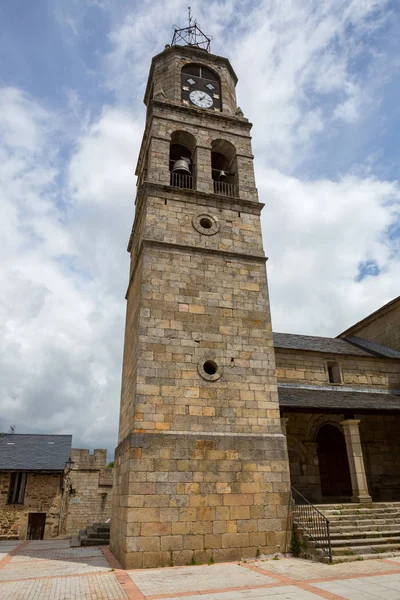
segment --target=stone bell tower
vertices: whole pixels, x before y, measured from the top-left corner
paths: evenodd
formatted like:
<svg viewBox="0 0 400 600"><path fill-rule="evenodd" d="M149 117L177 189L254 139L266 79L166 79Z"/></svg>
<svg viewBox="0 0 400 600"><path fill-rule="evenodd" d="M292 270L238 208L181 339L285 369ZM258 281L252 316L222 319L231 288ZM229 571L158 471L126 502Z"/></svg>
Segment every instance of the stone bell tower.
<svg viewBox="0 0 400 600"><path fill-rule="evenodd" d="M287 550L287 513L290 486L285 438L281 431L267 282L260 221L261 208L255 185L250 133L251 125L236 104L235 87L238 80L228 59L209 53L209 41L195 24L175 32L173 44L153 58L144 100L147 107L146 125L138 161L136 213L128 249L131 256L127 306L118 445L115 458L115 484L110 548L125 568L186 564L190 562L226 561Z"/></svg>

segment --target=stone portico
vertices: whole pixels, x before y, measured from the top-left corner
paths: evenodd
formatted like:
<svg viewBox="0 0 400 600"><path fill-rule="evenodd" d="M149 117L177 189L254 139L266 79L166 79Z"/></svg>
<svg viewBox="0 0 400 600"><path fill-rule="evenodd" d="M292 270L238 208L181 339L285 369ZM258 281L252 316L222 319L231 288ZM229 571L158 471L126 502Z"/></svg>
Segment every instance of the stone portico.
<svg viewBox="0 0 400 600"><path fill-rule="evenodd" d="M313 503L353 502L359 504L375 502L392 502L400 500L400 462L398 458L400 449L400 353L397 346L400 303L396 299L337 338L331 338L275 333L274 338L282 428L287 437L288 451L292 486ZM380 344L373 339L373 324L376 320ZM364 329L370 339L362 338Z"/></svg>

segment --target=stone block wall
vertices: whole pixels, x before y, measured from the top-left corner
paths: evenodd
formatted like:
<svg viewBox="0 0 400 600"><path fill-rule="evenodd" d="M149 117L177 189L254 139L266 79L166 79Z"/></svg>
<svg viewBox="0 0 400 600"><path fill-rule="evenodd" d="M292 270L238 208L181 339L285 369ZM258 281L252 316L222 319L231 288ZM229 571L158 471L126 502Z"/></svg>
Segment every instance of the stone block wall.
<svg viewBox="0 0 400 600"><path fill-rule="evenodd" d="M115 462L118 475L116 485L112 524L111 550L126 568L136 568L187 564L193 560L197 562L238 560L242 558L253 558L260 553L270 554L286 550L290 537L288 515L290 489L286 447L283 435L227 435L141 434L135 433L118 447Z"/></svg>
<svg viewBox="0 0 400 600"><path fill-rule="evenodd" d="M74 491L71 495L66 489L65 508L65 516L63 528L63 533L67 535L74 535L87 526L97 522L104 522L111 517L113 474L113 469L106 469L106 450L96 449L92 455L88 449L71 449L71 457L74 462L73 468L67 478L67 483L70 483Z"/></svg>
<svg viewBox="0 0 400 600"><path fill-rule="evenodd" d="M364 324L357 325L344 333L347 335L354 335L381 345L387 346L395 350L400 351L400 300L398 300L386 308L384 306L379 313L368 318Z"/></svg>
<svg viewBox="0 0 400 600"><path fill-rule="evenodd" d="M400 389L400 366L399 361L394 359L364 358L345 355L324 354L317 352L297 351L275 348L278 382L320 385L329 385L327 361L337 361L341 368L343 385L389 390L394 389Z"/></svg>
<svg viewBox="0 0 400 600"><path fill-rule="evenodd" d="M0 539L25 539L27 534L29 513L46 513L46 520L44 536L45 539L57 537L59 530L59 521L61 502L61 474L29 473L27 477L24 504L7 505L11 473L0 473L0 474Z"/></svg>
<svg viewBox="0 0 400 600"><path fill-rule="evenodd" d="M143 251L139 348L141 359L137 368L137 379L133 428L143 431L201 431L247 433L281 433L269 313L268 296L264 262L222 256L216 253L187 252L171 247L167 253L161 248L151 246ZM213 359L221 369L223 375L217 382L208 381L199 374L199 369L206 359Z"/></svg>
<svg viewBox="0 0 400 600"><path fill-rule="evenodd" d="M362 445L366 475L370 494L375 501L400 501L400 417L396 415L356 415L360 420L360 434Z"/></svg>

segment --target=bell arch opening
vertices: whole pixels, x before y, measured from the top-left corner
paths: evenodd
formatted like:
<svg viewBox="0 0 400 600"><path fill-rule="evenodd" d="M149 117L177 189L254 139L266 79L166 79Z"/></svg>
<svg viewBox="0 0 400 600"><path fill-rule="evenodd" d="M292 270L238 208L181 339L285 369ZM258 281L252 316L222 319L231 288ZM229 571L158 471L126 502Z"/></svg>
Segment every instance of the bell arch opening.
<svg viewBox="0 0 400 600"><path fill-rule="evenodd" d="M170 182L170 186L186 189L194 189L195 169L194 164L194 160L196 149L196 140L193 135L185 131L174 131L171 135L169 158Z"/></svg>
<svg viewBox="0 0 400 600"><path fill-rule="evenodd" d="M317 433L316 439L318 446L318 453L321 493L323 498L347 498L352 496L352 488L350 472L344 435L342 431L334 425L328 423L321 426Z"/></svg>
<svg viewBox="0 0 400 600"><path fill-rule="evenodd" d="M212 142L211 157L212 176L214 188L214 193L221 195L238 197L238 191L237 155L235 146L229 141L221 139L217 139Z"/></svg>

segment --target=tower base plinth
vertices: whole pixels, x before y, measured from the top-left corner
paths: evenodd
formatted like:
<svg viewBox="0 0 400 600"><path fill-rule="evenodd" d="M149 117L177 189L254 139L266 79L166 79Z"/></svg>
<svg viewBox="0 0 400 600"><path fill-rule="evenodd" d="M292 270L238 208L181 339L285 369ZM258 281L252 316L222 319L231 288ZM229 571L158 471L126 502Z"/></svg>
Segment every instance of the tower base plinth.
<svg viewBox="0 0 400 600"><path fill-rule="evenodd" d="M113 514L111 528L110 548L124 568L141 568L180 565L195 563L230 561L287 551L291 536L289 519L290 489L286 443L282 434L242 434L186 433L133 433L118 446L115 458L115 477Z"/></svg>

